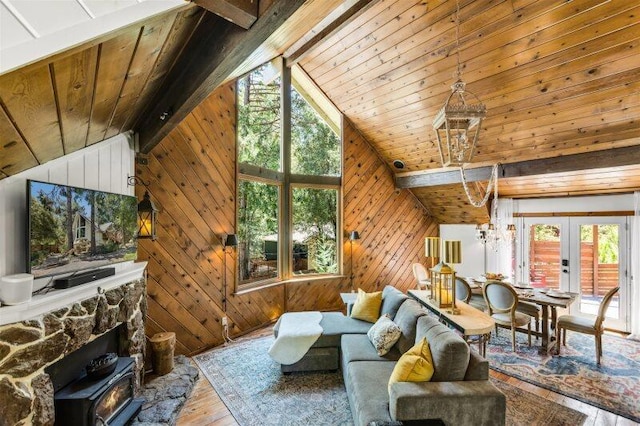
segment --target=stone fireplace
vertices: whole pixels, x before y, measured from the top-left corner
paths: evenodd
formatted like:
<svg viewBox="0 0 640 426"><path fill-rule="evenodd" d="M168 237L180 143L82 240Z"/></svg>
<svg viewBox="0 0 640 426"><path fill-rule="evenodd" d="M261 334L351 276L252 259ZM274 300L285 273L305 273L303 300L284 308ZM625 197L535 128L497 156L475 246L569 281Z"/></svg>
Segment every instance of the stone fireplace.
<svg viewBox="0 0 640 426"><path fill-rule="evenodd" d="M111 284L109 289L95 285L94 296L71 301L66 305L21 321L0 325L0 406L4 407L0 420L0 426L11 425L53 425L55 420L54 399L54 389L51 379L44 369L116 327L120 328L119 355L132 357L134 361L134 389L138 391L143 373L145 344L144 323L146 312L146 279L138 278L123 283ZM0 320L6 308L2 307L0 311Z"/></svg>

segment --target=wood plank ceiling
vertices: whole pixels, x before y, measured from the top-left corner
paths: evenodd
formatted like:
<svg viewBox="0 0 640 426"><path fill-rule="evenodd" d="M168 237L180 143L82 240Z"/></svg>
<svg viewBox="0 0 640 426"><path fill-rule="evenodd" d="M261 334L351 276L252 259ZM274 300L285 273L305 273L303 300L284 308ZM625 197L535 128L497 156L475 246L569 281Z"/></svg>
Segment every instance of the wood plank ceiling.
<svg viewBox="0 0 640 426"><path fill-rule="evenodd" d="M473 161L483 165L546 158L619 147L640 145L640 35L640 1L576 0L572 1L532 0L460 0L460 55L467 89L479 97L488 110ZM404 162L409 173L440 168L439 157L431 122L450 92L456 64L455 35L455 1L432 1L399 0L379 1L339 31L316 46L299 63L343 113L348 116L390 166L397 158ZM503 196L522 197L626 192L640 188L640 165L610 170L583 171L547 176L503 179L499 184ZM468 203L461 185L449 185L413 190L441 223L470 223L487 221L487 209L473 209Z"/></svg>
<svg viewBox="0 0 640 426"><path fill-rule="evenodd" d="M141 24L132 25L96 40L4 75L0 77L0 179L78 150L133 128L150 99L158 90L204 12L198 7L186 6L184 8L161 15Z"/></svg>
<svg viewBox="0 0 640 426"><path fill-rule="evenodd" d="M474 157L474 165L519 162L640 144L640 20L640 0L620 1L590 0L460 0L460 53L466 86L489 108ZM276 31L230 75L230 79L282 53L291 65L295 60L376 149L389 168L397 158L407 164L399 175L438 170L440 166L431 121L449 93L456 63L455 36L455 0L307 0L295 15ZM179 65L180 56L198 24L205 21L203 9L189 5L182 9L156 17L0 77L0 179L77 150L124 131L137 129ZM501 196L526 197L627 192L640 186L640 165L500 180ZM422 202L443 223L486 222L487 209L473 209L467 202L460 184L412 190ZM356 7L363 9L345 21L343 14ZM307 50L307 44L321 34L328 36ZM271 2L263 0L259 3L260 17Z"/></svg>

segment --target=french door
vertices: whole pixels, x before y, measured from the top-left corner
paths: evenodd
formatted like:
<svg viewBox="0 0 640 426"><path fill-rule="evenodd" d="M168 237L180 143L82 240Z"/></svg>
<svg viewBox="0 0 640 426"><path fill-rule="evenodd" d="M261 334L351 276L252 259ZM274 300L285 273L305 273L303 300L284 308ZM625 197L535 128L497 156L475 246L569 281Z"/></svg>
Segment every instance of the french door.
<svg viewBox="0 0 640 426"><path fill-rule="evenodd" d="M571 314L595 318L605 293L612 288L619 286L620 290L607 309L605 327L628 331L628 293L627 262L629 251L627 240L627 223L625 217L545 217L543 218L524 218L519 228L518 243L518 281L529 283L533 286L574 292L580 295L570 309Z"/></svg>

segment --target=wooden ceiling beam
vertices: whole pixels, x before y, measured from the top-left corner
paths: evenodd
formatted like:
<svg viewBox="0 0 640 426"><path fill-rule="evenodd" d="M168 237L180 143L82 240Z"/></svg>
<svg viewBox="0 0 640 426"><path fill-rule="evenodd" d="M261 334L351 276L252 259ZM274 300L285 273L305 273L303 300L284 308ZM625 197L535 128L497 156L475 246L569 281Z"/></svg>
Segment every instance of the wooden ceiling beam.
<svg viewBox="0 0 640 426"><path fill-rule="evenodd" d="M180 57L144 113L135 130L139 135L141 153L148 153L198 105L218 86L304 3L304 0L275 0L263 16L258 19L249 30L245 30L230 22L212 13L207 13L199 24Z"/></svg>
<svg viewBox="0 0 640 426"><path fill-rule="evenodd" d="M323 40L328 38L335 34L351 22L365 11L371 6L375 4L379 0L357 0L354 4L349 7L346 11L319 31L301 46L292 52L285 52L286 66L290 67L304 58L311 49Z"/></svg>
<svg viewBox="0 0 640 426"><path fill-rule="evenodd" d="M518 177L540 175L594 169L640 164L640 149L637 145L626 147L561 156L549 158L510 163L500 164L499 179ZM461 183L460 171L456 169L437 172L423 172L402 176L395 176L396 188L416 188ZM468 182L488 180L491 173L491 165L465 170L465 177Z"/></svg>
<svg viewBox="0 0 640 426"><path fill-rule="evenodd" d="M252 0L193 0L195 4L245 29L249 29L257 19L258 15L258 1Z"/></svg>

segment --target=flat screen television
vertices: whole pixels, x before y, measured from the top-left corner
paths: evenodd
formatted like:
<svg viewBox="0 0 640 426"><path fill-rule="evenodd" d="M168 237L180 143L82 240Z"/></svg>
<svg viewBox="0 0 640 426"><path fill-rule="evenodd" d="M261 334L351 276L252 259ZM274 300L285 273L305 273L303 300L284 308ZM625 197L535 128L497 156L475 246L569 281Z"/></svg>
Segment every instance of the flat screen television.
<svg viewBox="0 0 640 426"><path fill-rule="evenodd" d="M135 260L137 256L137 201L134 196L124 195L32 180L27 180L28 215L27 270L36 278L59 275L64 275L125 261Z"/></svg>

